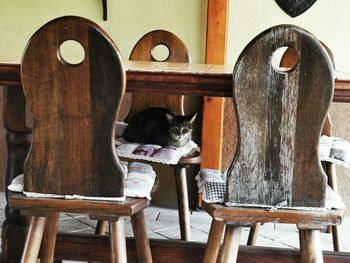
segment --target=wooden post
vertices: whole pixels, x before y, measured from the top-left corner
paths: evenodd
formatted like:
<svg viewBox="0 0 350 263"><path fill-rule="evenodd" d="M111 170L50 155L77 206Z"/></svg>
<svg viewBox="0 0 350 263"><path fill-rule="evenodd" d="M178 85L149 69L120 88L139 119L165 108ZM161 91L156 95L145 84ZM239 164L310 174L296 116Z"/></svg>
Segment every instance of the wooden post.
<svg viewBox="0 0 350 263"><path fill-rule="evenodd" d="M224 107L224 99L217 97L204 97L202 134L201 151L201 168L221 169L222 151L223 117ZM209 64L225 64L226 48L226 41L228 18L228 0L208 0L206 51L206 58L205 62ZM198 206L201 207L201 198L199 195L199 201Z"/></svg>
<svg viewBox="0 0 350 263"><path fill-rule="evenodd" d="M30 130L26 124L26 103L22 88L20 83L15 82L3 87L3 125L6 131L7 160L6 164L5 181L5 190L6 198L7 202L9 193L7 187L16 176L23 173L23 164L29 149L31 138ZM19 262L25 240L26 228L27 223L25 217L20 214L19 210L10 208L7 203L5 210L5 215L6 219L2 226L2 245L2 262Z"/></svg>

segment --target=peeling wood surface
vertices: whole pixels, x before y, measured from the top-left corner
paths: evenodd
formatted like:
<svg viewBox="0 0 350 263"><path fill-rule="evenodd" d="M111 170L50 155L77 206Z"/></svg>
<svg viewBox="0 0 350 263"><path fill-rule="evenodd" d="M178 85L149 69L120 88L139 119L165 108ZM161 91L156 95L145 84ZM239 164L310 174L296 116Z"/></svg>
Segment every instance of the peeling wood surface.
<svg viewBox="0 0 350 263"><path fill-rule="evenodd" d="M310 210L277 209L279 210L274 211L263 208L250 208L232 207L228 207L222 204L208 204L203 201L203 209L217 221L223 221L228 224L232 224L247 226L251 226L257 223L282 223L295 224L307 226L316 226L314 229L324 228L328 225L337 225L341 223L345 213L345 209L331 210L316 209Z"/></svg>
<svg viewBox="0 0 350 263"><path fill-rule="evenodd" d="M317 155L317 147L321 128L333 95L333 84L332 67L324 50L315 38L300 28L291 26L283 26L269 29L253 39L243 51L236 64L233 74L233 89L239 128L238 151L228 173L228 186L226 199L228 203L276 205L286 200L288 206L324 207L325 198L326 177L320 166ZM291 46L299 53L299 64L289 72L280 72L272 67L271 60L274 51L280 47Z"/></svg>
<svg viewBox="0 0 350 263"><path fill-rule="evenodd" d="M38 30L33 36L27 46L22 61L22 79L24 92L29 106L33 114L33 136L31 149L24 166L25 180L25 191L55 194L74 194L90 196L109 196L116 197L123 196L124 181L123 170L114 152L114 124L118 108L125 89L125 74L119 53L112 40L95 24L80 17L69 17L64 20L57 19L50 22ZM80 64L72 65L58 58L58 47L68 39L74 39L82 45L85 51L85 58Z"/></svg>

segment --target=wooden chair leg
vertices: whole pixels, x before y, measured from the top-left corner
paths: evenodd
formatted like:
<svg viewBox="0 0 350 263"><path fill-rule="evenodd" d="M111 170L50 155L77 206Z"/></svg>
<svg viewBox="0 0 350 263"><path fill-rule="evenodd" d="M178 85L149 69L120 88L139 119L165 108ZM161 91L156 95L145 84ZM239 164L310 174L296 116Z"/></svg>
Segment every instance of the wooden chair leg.
<svg viewBox="0 0 350 263"><path fill-rule="evenodd" d="M29 227L24 248L23 255L22 253L21 263L36 263L37 261L41 243L44 232L46 220L46 217L34 216L33 216Z"/></svg>
<svg viewBox="0 0 350 263"><path fill-rule="evenodd" d="M247 245L255 246L256 244L256 243L259 233L261 225L261 223L259 223L255 224L255 225L251 227L248 238L247 243Z"/></svg>
<svg viewBox="0 0 350 263"><path fill-rule="evenodd" d="M299 240L300 252L301 262L306 262L307 258L306 260L306 245L305 230L301 229L299 229Z"/></svg>
<svg viewBox="0 0 350 263"><path fill-rule="evenodd" d="M174 168L176 186L177 196L178 206L179 220L181 235L181 239L186 241L190 241L191 240L190 229L190 216L188 198L187 182L186 173L186 168Z"/></svg>
<svg viewBox="0 0 350 263"><path fill-rule="evenodd" d="M235 263L237 260L238 253L240 242L242 227L239 227L230 225L226 225L226 227L223 245L220 262L225 263Z"/></svg>
<svg viewBox="0 0 350 263"><path fill-rule="evenodd" d="M108 221L102 220L98 220L95 230L95 234L98 235L105 235L107 231L108 225Z"/></svg>
<svg viewBox="0 0 350 263"><path fill-rule="evenodd" d="M206 247L204 257L203 263L209 263L216 262L218 255L218 254L220 247L222 236L224 230L225 224L223 221L216 221L214 218L212 221L210 230Z"/></svg>
<svg viewBox="0 0 350 263"><path fill-rule="evenodd" d="M146 226L145 222L144 213L142 209L140 212L131 216L131 219L134 235L138 256L138 262L143 263L151 263L153 262L151 252L149 241L147 234Z"/></svg>
<svg viewBox="0 0 350 263"><path fill-rule="evenodd" d="M95 228L95 234L98 235L105 235L107 231L108 225L108 221L104 220L98 220ZM97 262L87 262L90 263L99 263Z"/></svg>
<svg viewBox="0 0 350 263"><path fill-rule="evenodd" d="M301 261L303 263L323 263L323 259L321 243L320 238L319 230L301 229L299 232L300 243Z"/></svg>
<svg viewBox="0 0 350 263"><path fill-rule="evenodd" d="M337 193L338 188L335 164L333 163L328 163L327 161L326 166L326 171L328 178L328 183L331 188ZM330 229L332 234L333 244L334 251L340 251L341 249L341 245L338 233L338 226L332 226Z"/></svg>
<svg viewBox="0 0 350 263"><path fill-rule="evenodd" d="M59 213L57 212L52 212L54 213L50 213L47 219L43 240L40 252L40 263L52 263L54 259L55 245L56 243L57 229L59 217Z"/></svg>
<svg viewBox="0 0 350 263"><path fill-rule="evenodd" d="M331 227L332 231L331 229L332 234L333 244L334 251L335 251L339 252L341 249L341 245L338 232L338 226L333 226Z"/></svg>
<svg viewBox="0 0 350 263"><path fill-rule="evenodd" d="M116 221L109 221L110 242L111 250L111 263L127 263L126 245L124 219L120 218Z"/></svg>

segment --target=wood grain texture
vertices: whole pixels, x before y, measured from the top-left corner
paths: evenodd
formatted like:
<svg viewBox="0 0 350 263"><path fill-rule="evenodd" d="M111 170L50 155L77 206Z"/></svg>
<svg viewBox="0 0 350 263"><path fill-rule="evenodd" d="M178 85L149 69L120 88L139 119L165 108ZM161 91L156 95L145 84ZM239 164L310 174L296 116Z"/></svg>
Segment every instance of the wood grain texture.
<svg viewBox="0 0 350 263"><path fill-rule="evenodd" d="M318 162L317 147L321 128L333 95L333 81L331 64L324 50L314 37L300 28L289 26L280 26L271 28L253 39L243 51L236 64L233 75L233 95L235 100L239 126L238 151L228 173L228 181L226 201L230 203L276 205L284 201L290 206L323 207L325 202L326 177ZM271 58L274 51L283 46L293 47L299 55L299 64L289 72L282 72L275 70L271 64Z"/></svg>
<svg viewBox="0 0 350 263"><path fill-rule="evenodd" d="M55 212L48 215L43 238L42 243L40 247L40 262L43 263L52 263L54 259L54 253L56 242L57 231L59 216L61 215L57 212Z"/></svg>
<svg viewBox="0 0 350 263"><path fill-rule="evenodd" d="M152 262L152 258L149 241L147 235L146 225L145 218L143 211L141 211L130 217L132 218L131 219L134 235L134 239L136 244L138 257L138 262L146 263L150 263Z"/></svg>
<svg viewBox="0 0 350 263"><path fill-rule="evenodd" d="M181 238L182 240L189 241L191 240L191 236L190 215L188 193L186 173L186 168L174 168L174 173L176 189L177 199L179 218Z"/></svg>
<svg viewBox="0 0 350 263"><path fill-rule="evenodd" d="M35 198L27 197L22 194L16 194L12 193L9 203L10 207L14 207L19 209L30 210L37 210L45 212L59 211L63 212L84 213L92 215L100 215L100 217L107 217L107 215L130 216L136 213L145 208L149 205L149 201L145 199L129 198L122 202L99 201L83 200L61 199L39 198Z"/></svg>
<svg viewBox="0 0 350 263"><path fill-rule="evenodd" d="M227 223L234 223L238 225L250 226L256 223L268 223L268 222L296 224L302 223L306 226L308 225L313 226L318 225L322 228L324 228L328 225L337 225L341 223L345 212L344 210L325 210L321 209L317 210L297 210L279 209L275 211L271 211L264 208L251 208L229 207L219 204L208 204L203 201L203 209L217 221L223 221Z"/></svg>
<svg viewBox="0 0 350 263"><path fill-rule="evenodd" d="M201 144L202 150L202 157L201 168L221 169L222 155L223 118L224 106L224 100L220 98L204 97L203 108L202 140ZM225 0L220 1L214 0L208 0L206 47L206 55L205 62L208 63L225 64L226 56L226 45L228 17L228 5L229 1Z"/></svg>
<svg viewBox="0 0 350 263"><path fill-rule="evenodd" d="M45 229L46 217L39 217L33 216L35 217L32 217L28 232L24 249L21 260L21 263L36 263L38 258L40 247L40 246L44 232Z"/></svg>
<svg viewBox="0 0 350 263"><path fill-rule="evenodd" d="M322 247L321 244L320 234L318 230L302 230L302 233L300 239L300 247L302 251L301 257L302 261L300 262L305 263L323 263Z"/></svg>
<svg viewBox="0 0 350 263"><path fill-rule="evenodd" d="M57 239L56 254L57 259L75 260L80 261L100 261L109 262L110 258L109 249L109 240L107 236L101 236L82 234L78 235L68 234L59 234ZM187 242L171 240L161 240L151 239L150 242L152 252L153 262L158 263L189 263L198 263L203 262L204 251L206 244L198 242ZM286 263L293 263L300 262L300 254L298 250L294 249L263 247L240 246L238 256L238 263L269 263L273 262ZM350 258L350 253L337 253L324 251L324 261L327 263L348 263ZM137 262L137 253L134 240L127 237L127 242L128 262ZM210 263L215 262L210 260Z"/></svg>
<svg viewBox="0 0 350 263"><path fill-rule="evenodd" d="M237 260L238 253L241 235L242 229L242 227L238 227L229 225L226 225L225 233L224 238L220 262L225 263L236 262Z"/></svg>
<svg viewBox="0 0 350 263"><path fill-rule="evenodd" d="M164 30L155 30L144 35L135 45L130 55L129 59L132 61L157 61L152 52L159 44L167 47L169 54L163 62L176 62L187 63L191 61L188 50L183 41L171 32ZM141 94L137 93L133 94L130 111L126 120L129 119L137 113L147 108L154 107L161 107L169 109L173 113L177 115L184 115L184 95L179 95L157 94L157 96L145 92Z"/></svg>
<svg viewBox="0 0 350 263"><path fill-rule="evenodd" d="M215 262L215 261L218 257L221 242L223 234L225 228L225 224L224 222L213 219L211 224L210 231L208 236L208 240L206 246L203 261L203 263L210 263Z"/></svg>
<svg viewBox="0 0 350 263"><path fill-rule="evenodd" d="M138 93L146 93L156 94L160 93L199 96L232 97L232 65L193 64L188 64L187 67L193 68L192 66L198 67L197 70L174 72L169 72L165 70L154 71L154 62L149 62L149 70L145 69L141 71L131 67L127 69L127 92ZM9 88L21 85L20 72L20 63L7 63L0 60L0 85L5 85ZM335 89L333 98L333 102L339 102L350 103L350 81L335 79ZM164 67L168 68L170 64L164 64L158 63L160 69ZM209 68L207 71L203 71L203 67Z"/></svg>
<svg viewBox="0 0 350 263"><path fill-rule="evenodd" d="M33 114L33 136L31 150L24 166L25 178L24 186L26 191L55 194L76 194L90 196L123 196L123 170L114 152L114 123L120 101L125 89L125 74L119 52L110 38L94 23L79 17L67 17L65 20L57 19L50 22L37 31L29 41L22 59L22 82L27 102ZM77 41L83 46L85 53L85 59L78 65L70 65L64 62L59 58L58 49L63 42L72 39Z"/></svg>
<svg viewBox="0 0 350 263"><path fill-rule="evenodd" d="M111 263L127 263L127 253L126 248L125 231L124 218L119 218L118 220L109 222L110 241L111 255Z"/></svg>

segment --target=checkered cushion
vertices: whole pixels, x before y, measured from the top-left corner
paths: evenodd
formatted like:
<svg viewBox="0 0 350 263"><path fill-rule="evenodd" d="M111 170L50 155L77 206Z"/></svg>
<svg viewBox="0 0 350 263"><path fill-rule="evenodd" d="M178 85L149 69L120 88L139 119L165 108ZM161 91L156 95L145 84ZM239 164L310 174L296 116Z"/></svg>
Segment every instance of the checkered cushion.
<svg viewBox="0 0 350 263"><path fill-rule="evenodd" d="M224 203L224 197L226 192L226 172L221 171L217 170L207 169L200 170L195 179L197 180L198 192L202 194L202 199L207 203ZM326 198L325 207L321 208L299 207L286 207L286 202L279 203L276 207L256 204L245 204L225 203L225 204L229 206L252 207L260 207L272 209L277 209L281 208L288 209L307 210L318 209L345 209L345 205L344 205L340 196L329 187L327 187L326 192Z"/></svg>
<svg viewBox="0 0 350 263"><path fill-rule="evenodd" d="M350 165L350 143L342 139L335 137L322 136L320 140L319 147L319 156L321 161L326 161L345 166L345 167L349 167Z"/></svg>

